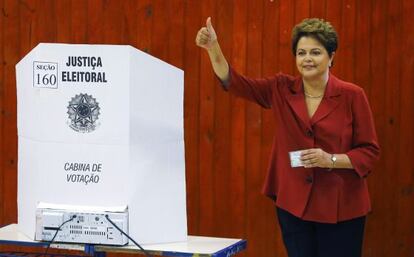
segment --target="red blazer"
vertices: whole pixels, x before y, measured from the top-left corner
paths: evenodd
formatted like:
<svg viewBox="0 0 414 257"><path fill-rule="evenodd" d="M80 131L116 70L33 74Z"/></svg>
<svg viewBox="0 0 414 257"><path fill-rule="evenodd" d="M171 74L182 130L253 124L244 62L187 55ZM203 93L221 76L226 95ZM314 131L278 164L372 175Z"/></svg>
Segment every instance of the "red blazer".
<svg viewBox="0 0 414 257"><path fill-rule="evenodd" d="M223 87L230 92L254 102L264 107L272 109L277 127L268 170L263 189L263 193L275 200L277 206L305 220L329 223L333 223L366 215L371 209L366 177L371 171L375 162L379 157L379 150L372 114L365 94L362 88L350 83L342 81L330 74L325 94L313 117L309 118L305 102L301 77L296 78L283 74L279 74L271 78L263 79L249 79L239 74L230 67L230 78ZM291 168L290 163L289 152L310 148L320 148L329 153L340 154L347 154L350 159L354 169L335 169L331 171L323 168Z"/></svg>

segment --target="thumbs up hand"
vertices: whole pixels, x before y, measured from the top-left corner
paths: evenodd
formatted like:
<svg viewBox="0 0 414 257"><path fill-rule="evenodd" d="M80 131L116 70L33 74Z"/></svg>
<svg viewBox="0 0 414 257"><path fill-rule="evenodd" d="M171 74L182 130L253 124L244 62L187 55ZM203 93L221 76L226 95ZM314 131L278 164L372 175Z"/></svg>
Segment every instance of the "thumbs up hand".
<svg viewBox="0 0 414 257"><path fill-rule="evenodd" d="M195 41L196 45L207 50L213 69L218 78L222 81L228 81L229 77L229 66L227 61L222 51L218 42L216 33L212 25L210 16L206 21L206 26L201 28L198 32Z"/></svg>
<svg viewBox="0 0 414 257"><path fill-rule="evenodd" d="M208 48L209 50L216 41L217 43L217 36L211 22L211 17L208 17L206 21L206 27L202 27L198 32L196 38L196 45L197 45L208 50Z"/></svg>

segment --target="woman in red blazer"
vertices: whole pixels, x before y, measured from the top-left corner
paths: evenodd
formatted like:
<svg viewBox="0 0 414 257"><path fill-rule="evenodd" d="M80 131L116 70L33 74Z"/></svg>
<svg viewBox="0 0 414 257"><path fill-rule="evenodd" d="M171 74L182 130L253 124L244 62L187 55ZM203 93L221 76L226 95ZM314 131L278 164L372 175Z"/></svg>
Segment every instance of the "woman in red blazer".
<svg viewBox="0 0 414 257"><path fill-rule="evenodd" d="M337 46L337 33L329 23L319 19L306 19L294 27L292 34L292 49L300 77L294 77L284 74L278 74L272 77L263 79L251 79L239 74L229 66L221 50L210 17L205 26L198 31L195 44L207 50L215 73L222 83L225 90L258 104L265 108L271 108L277 125L276 135L272 150L268 172L263 189L264 193L275 201L280 226L289 257L357 257L361 255L365 217L371 208L366 179L379 155L379 148L371 111L364 90L351 83L340 80L330 73Z"/></svg>

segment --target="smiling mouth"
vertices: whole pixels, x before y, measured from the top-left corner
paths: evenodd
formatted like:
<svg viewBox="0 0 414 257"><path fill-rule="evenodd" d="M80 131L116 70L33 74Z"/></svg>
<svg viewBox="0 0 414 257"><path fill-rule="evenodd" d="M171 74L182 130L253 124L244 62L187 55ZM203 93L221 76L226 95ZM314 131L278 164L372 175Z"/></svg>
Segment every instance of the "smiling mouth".
<svg viewBox="0 0 414 257"><path fill-rule="evenodd" d="M312 66L306 65L308 66L301 66L305 69L311 69L316 67L317 66Z"/></svg>

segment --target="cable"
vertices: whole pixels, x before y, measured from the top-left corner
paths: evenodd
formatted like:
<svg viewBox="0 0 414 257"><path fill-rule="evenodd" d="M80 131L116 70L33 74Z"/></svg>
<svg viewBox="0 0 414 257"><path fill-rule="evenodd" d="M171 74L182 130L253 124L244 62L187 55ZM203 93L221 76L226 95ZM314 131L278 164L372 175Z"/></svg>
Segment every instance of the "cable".
<svg viewBox="0 0 414 257"><path fill-rule="evenodd" d="M73 220L78 216L74 215L71 218L65 221L59 226L54 235L52 239L49 243L44 254L43 255L43 256L47 256L48 251L51 245L54 241L58 233L63 226L67 223Z"/></svg>
<svg viewBox="0 0 414 257"><path fill-rule="evenodd" d="M138 243L122 230L110 219L108 214L106 214L105 217L114 227L129 239L148 257L152 257L145 249L141 247Z"/></svg>

